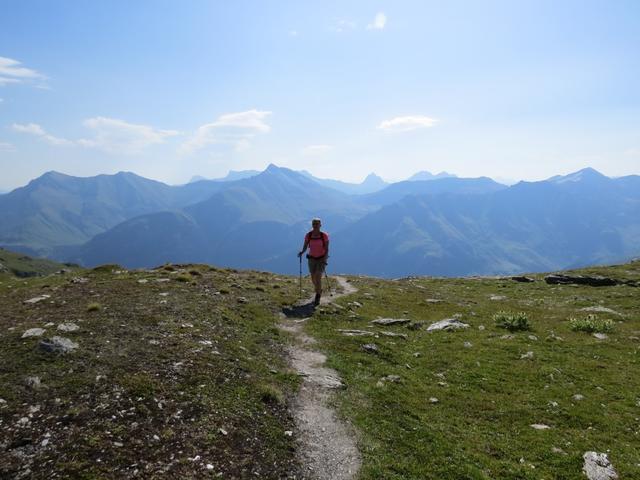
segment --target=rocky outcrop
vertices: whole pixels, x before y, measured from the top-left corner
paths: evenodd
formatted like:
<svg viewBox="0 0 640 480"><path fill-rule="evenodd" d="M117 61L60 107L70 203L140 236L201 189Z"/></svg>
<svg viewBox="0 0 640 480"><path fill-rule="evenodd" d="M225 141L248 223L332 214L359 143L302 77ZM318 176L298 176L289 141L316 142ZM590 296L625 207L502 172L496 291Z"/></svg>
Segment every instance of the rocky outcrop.
<svg viewBox="0 0 640 480"><path fill-rule="evenodd" d="M633 281L620 280L602 276L567 275L563 274L550 274L543 278L547 284L559 285L570 284L594 286L594 287L609 286L622 285L637 286L637 283Z"/></svg>

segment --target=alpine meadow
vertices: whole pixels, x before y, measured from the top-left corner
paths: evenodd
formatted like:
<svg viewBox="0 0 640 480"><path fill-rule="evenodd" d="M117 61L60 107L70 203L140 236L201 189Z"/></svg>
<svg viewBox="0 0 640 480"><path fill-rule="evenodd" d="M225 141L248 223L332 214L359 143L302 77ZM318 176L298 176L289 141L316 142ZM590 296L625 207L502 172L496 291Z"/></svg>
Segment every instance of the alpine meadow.
<svg viewBox="0 0 640 480"><path fill-rule="evenodd" d="M60 479L523 480L640 479L640 92L640 4L633 1L417 1L275 2L186 0L85 2L73 0L0 2L0 457L0 479Z"/></svg>

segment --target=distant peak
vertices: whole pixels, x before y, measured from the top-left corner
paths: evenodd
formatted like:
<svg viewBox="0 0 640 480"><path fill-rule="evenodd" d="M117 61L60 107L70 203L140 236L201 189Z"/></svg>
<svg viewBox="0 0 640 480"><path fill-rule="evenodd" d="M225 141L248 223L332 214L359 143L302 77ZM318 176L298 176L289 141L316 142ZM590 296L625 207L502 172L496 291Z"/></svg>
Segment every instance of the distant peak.
<svg viewBox="0 0 640 480"><path fill-rule="evenodd" d="M604 179L609 179L605 175L590 167L588 167L564 176L556 176L548 180L558 183L575 182L587 181L591 181Z"/></svg>

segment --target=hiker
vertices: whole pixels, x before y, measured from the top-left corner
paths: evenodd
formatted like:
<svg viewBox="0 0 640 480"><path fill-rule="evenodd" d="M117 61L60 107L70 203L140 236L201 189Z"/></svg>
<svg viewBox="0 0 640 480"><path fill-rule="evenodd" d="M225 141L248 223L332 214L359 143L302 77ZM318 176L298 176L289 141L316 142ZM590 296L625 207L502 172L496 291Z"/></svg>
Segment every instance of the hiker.
<svg viewBox="0 0 640 480"><path fill-rule="evenodd" d="M319 218L312 219L312 230L305 235L304 242L302 250L298 253L298 257L301 257L305 251L309 248L309 254L307 254L309 272L315 289L314 305L319 305L322 292L322 276L326 266L329 253L329 238L328 234L320 230L321 222Z"/></svg>

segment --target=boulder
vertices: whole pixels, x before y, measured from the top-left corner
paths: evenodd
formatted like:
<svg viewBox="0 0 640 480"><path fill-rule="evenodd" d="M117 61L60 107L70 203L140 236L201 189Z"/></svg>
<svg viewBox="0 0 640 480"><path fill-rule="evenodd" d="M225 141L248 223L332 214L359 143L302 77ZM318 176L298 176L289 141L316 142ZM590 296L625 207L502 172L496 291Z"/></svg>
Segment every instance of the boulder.
<svg viewBox="0 0 640 480"><path fill-rule="evenodd" d="M35 336L40 336L44 334L46 330L42 328L32 328L27 330L23 333L22 338L34 337Z"/></svg>
<svg viewBox="0 0 640 480"><path fill-rule="evenodd" d="M434 323L430 325L427 329L427 331L439 331L437 330L451 331L460 329L464 329L469 327L469 325L462 322L457 319L453 318L448 318L450 319L445 319Z"/></svg>
<svg viewBox="0 0 640 480"><path fill-rule="evenodd" d="M618 476L606 453L599 453L591 451L587 451L583 456L584 463L583 470L589 480L605 480L618 479Z"/></svg>
<svg viewBox="0 0 640 480"><path fill-rule="evenodd" d="M24 301L23 303L28 304L34 304L47 299L50 298L50 295L42 294L44 295L37 296L30 299Z"/></svg>
<svg viewBox="0 0 640 480"><path fill-rule="evenodd" d="M511 280L522 283L528 283L535 282L535 279L525 276L513 276L512 275Z"/></svg>
<svg viewBox="0 0 640 480"><path fill-rule="evenodd" d="M79 345L71 340L64 337L55 336L50 339L45 339L40 341L39 346L40 349L50 353L63 353L63 354L71 352L76 349Z"/></svg>
<svg viewBox="0 0 640 480"><path fill-rule="evenodd" d="M602 286L613 286L621 284L635 285L635 282L628 282L602 276L567 275L563 274L551 274L544 277L545 282L548 284L559 285L570 284L585 285L597 287Z"/></svg>

